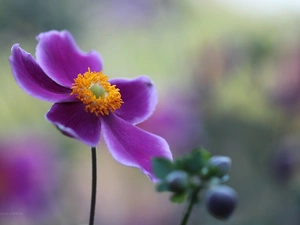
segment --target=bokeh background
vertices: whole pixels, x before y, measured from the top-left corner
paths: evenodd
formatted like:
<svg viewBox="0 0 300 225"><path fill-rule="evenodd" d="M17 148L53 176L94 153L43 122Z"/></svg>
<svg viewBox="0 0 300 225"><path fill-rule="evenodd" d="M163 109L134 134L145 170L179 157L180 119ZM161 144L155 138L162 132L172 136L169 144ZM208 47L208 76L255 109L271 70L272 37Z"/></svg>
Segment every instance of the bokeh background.
<svg viewBox="0 0 300 225"><path fill-rule="evenodd" d="M300 4L292 0L248 1L152 0L54 0L50 1L28 0L0 0L0 108L0 224L11 225L51 225L55 224L78 225L87 224L89 214L91 175L89 147L62 135L43 117L52 104L36 100L24 93L14 81L8 61L11 46L15 43L20 43L21 47L34 55L37 42L35 38L41 31L69 29L82 50L87 51L93 49L101 53L104 60L104 73L111 77L134 77L144 73L152 78L158 90L159 102L154 115L139 127L163 136L169 143L175 157L183 154L198 146L203 146L214 154L231 156L232 162L229 185L235 189L239 196L238 208L228 221L218 221L210 216L203 205L195 208L188 224L215 225L221 224L244 225L295 225L300 223L300 76ZM104 143L98 145L98 190L96 216L96 224L107 225L139 225L178 224L184 205L171 205L168 193L156 193L154 185L137 169L122 166L112 159Z"/></svg>

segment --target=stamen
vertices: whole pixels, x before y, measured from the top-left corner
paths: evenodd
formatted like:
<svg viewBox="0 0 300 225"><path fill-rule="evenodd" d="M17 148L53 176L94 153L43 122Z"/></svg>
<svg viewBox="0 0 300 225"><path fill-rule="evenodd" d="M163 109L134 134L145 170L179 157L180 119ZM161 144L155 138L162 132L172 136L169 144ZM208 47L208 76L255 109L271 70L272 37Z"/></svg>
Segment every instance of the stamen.
<svg viewBox="0 0 300 225"><path fill-rule="evenodd" d="M111 85L108 80L108 77L103 74L102 71L98 72L91 72L89 67L88 71L83 74L78 74L78 75L71 87L72 91L71 95L76 95L78 99L79 99L86 105L85 110L94 113L98 116L100 113L102 116L110 114L108 112L113 112L117 109L119 109L124 102L121 98L121 95L118 88L117 89L115 85Z"/></svg>

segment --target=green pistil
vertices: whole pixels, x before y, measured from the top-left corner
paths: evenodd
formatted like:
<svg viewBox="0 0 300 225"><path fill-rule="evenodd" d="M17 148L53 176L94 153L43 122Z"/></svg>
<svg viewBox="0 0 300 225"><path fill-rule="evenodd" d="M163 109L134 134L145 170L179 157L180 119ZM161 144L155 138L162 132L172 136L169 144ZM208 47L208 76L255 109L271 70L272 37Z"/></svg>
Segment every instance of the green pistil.
<svg viewBox="0 0 300 225"><path fill-rule="evenodd" d="M98 98L106 95L104 94L106 93L104 89L101 85L97 84L95 84L93 85L88 89L97 97L95 98Z"/></svg>

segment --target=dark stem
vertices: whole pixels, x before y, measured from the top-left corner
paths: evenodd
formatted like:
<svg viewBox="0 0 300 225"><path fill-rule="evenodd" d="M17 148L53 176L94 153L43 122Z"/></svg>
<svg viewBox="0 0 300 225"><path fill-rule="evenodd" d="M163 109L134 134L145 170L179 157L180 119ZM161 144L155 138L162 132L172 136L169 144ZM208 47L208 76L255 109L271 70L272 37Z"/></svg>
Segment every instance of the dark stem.
<svg viewBox="0 0 300 225"><path fill-rule="evenodd" d="M96 204L96 198L97 180L97 162L96 151L96 147L91 147L91 151L92 165L92 179L91 196L90 214L89 223L89 225L94 225L95 208Z"/></svg>
<svg viewBox="0 0 300 225"><path fill-rule="evenodd" d="M181 220L179 224L180 225L186 225L186 224L188 220L193 207L196 202L198 193L200 190L200 188L198 188L194 190L191 195L188 202L187 203L185 210L185 211Z"/></svg>

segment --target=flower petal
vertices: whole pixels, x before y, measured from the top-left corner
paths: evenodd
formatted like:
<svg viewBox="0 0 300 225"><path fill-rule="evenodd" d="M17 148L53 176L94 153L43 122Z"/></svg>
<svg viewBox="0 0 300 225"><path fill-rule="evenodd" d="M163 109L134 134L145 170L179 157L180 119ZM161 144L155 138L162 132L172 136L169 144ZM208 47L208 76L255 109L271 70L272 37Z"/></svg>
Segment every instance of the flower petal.
<svg viewBox="0 0 300 225"><path fill-rule="evenodd" d="M70 87L79 73L83 74L88 70L88 66L92 71L102 71L102 61L101 57L97 52L93 51L85 53L79 49L74 40L71 34L67 31L50 31L48 32L42 33L36 38L39 42L36 49L36 53L37 61L45 72L55 81L59 84L66 87Z"/></svg>
<svg viewBox="0 0 300 225"><path fill-rule="evenodd" d="M145 76L140 76L134 79L114 79L110 80L110 83L116 85L116 87L120 89L121 97L124 102L120 109L116 110L115 113L117 115L128 122L135 124L140 123L147 119L153 112L157 103L157 93L154 85L149 77Z"/></svg>
<svg viewBox="0 0 300 225"><path fill-rule="evenodd" d="M52 123L64 134L70 137L73 137L86 144L94 147L98 144L100 140L101 126L101 122L99 118L95 114L91 113L85 111L85 106L80 102L74 102L70 103L55 103L46 115L46 118Z"/></svg>
<svg viewBox="0 0 300 225"><path fill-rule="evenodd" d="M75 98L71 95L70 97L71 89L63 87L59 85L49 78L40 67L32 56L21 48L18 43L12 46L12 53L9 59L11 65L12 73L18 85L27 93L35 98L43 100L52 102L61 101L68 101Z"/></svg>
<svg viewBox="0 0 300 225"><path fill-rule="evenodd" d="M172 160L172 155L168 145L166 141L162 138L153 134L147 132L129 123L115 115L112 113L107 116L102 117L102 129L104 138L110 151L112 155L116 160L122 164L139 168L154 181L156 180L152 170L151 161L152 157L165 157Z"/></svg>

